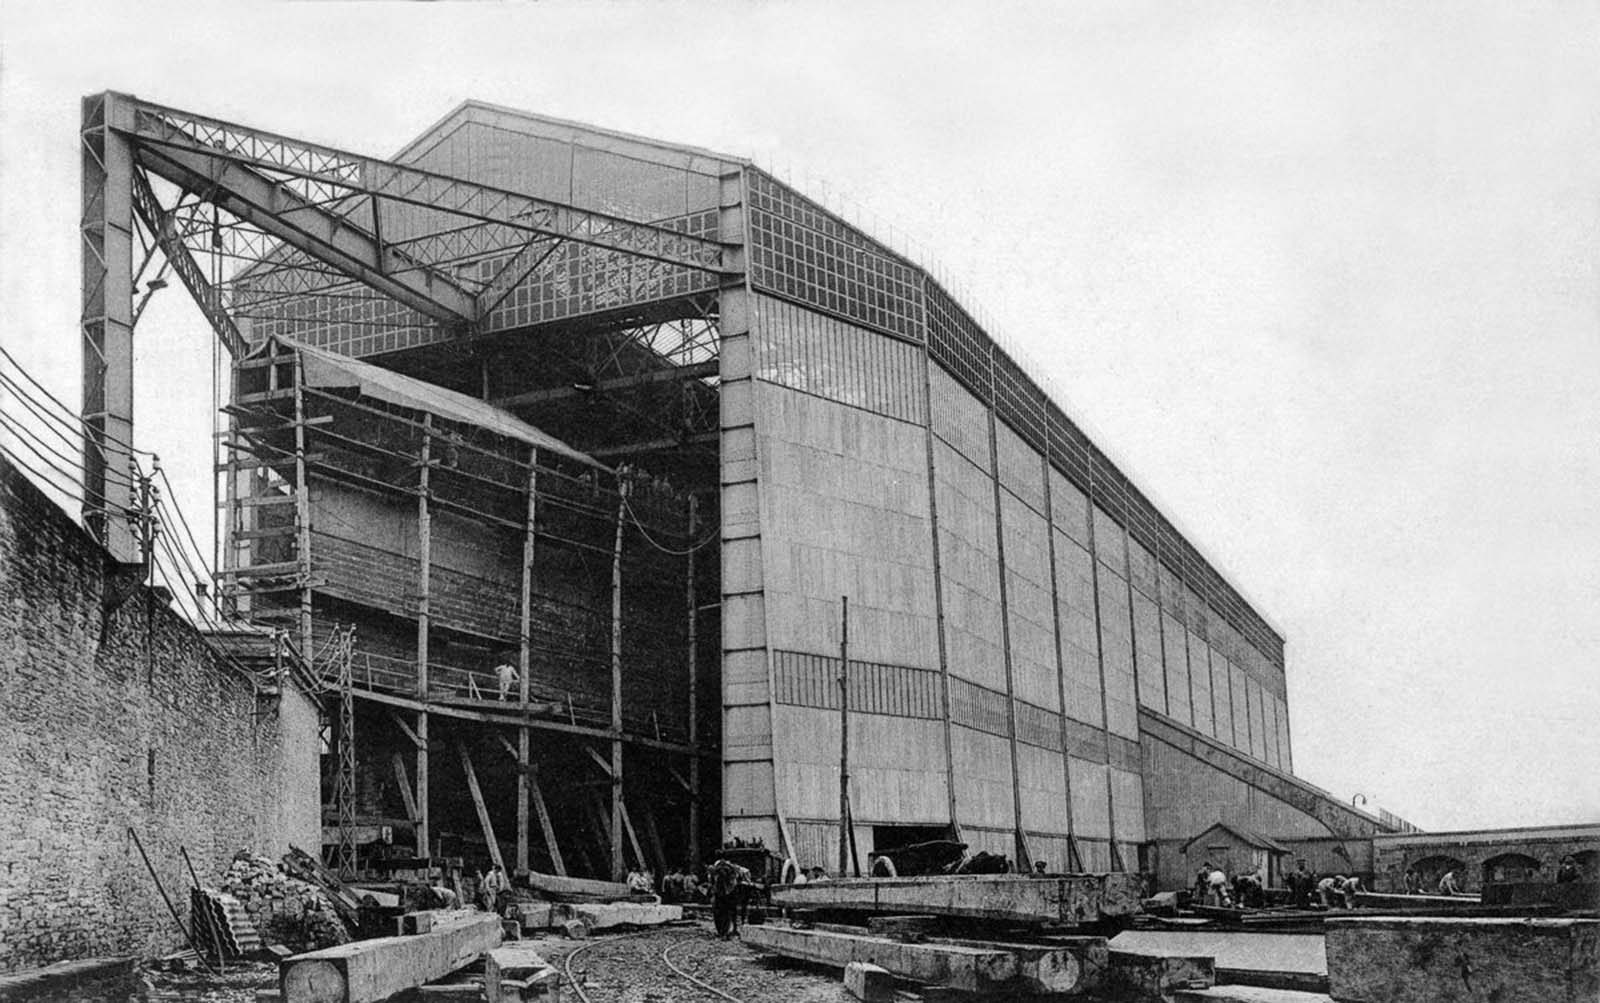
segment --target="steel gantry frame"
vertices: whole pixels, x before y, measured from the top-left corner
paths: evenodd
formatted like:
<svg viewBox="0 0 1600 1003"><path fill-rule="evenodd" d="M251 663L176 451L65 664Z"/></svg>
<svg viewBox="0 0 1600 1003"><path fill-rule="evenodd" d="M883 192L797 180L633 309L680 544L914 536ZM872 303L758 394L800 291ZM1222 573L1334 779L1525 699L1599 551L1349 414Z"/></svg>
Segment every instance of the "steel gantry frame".
<svg viewBox="0 0 1600 1003"><path fill-rule="evenodd" d="M656 267L704 274L711 286L744 270L738 249L689 231L689 221L645 222L506 190L156 104L109 91L84 98L82 110L82 308L85 523L119 561L138 559L132 529L109 515L127 482L133 437L132 370L136 278L157 248L200 306L217 337L234 358L250 343L241 320L290 296L390 301L407 311L387 325L412 324L464 336L481 333L490 313L569 245ZM392 242L383 236L383 209L390 204L420 207L458 220L425 236ZM176 204L163 206L154 179L178 188ZM209 280L196 255L233 268ZM135 239L144 243L144 262L136 262Z"/></svg>

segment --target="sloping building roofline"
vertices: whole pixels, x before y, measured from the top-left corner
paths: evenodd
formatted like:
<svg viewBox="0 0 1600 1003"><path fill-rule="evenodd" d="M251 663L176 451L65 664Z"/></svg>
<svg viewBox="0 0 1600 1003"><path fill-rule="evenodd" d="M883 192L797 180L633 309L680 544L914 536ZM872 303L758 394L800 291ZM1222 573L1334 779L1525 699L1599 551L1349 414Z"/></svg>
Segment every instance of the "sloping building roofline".
<svg viewBox="0 0 1600 1003"><path fill-rule="evenodd" d="M459 104L406 144L390 160L404 162L418 154L422 148L459 124L475 121L493 124L498 119L515 121L519 124L538 127L537 131L554 139L571 140L582 138L610 140L619 145L634 147L633 154L639 157L650 151L678 158L691 157L721 162L729 165L750 166L748 158L733 156L688 144L676 143L582 122L508 107L475 99L468 99Z"/></svg>
<svg viewBox="0 0 1600 1003"><path fill-rule="evenodd" d="M1219 820L1191 838L1180 847L1180 853L1186 853L1191 845L1215 830L1220 829L1227 831L1248 845L1268 850L1275 853L1287 854L1292 852L1289 848L1271 838L1249 828Z"/></svg>
<svg viewBox="0 0 1600 1003"><path fill-rule="evenodd" d="M569 119L523 110L475 99L464 100L388 158L403 163L418 158L457 126L473 121L488 125L515 123L535 135L566 142L583 143L624 155L677 167L711 170L716 166L750 168L771 176L748 158L733 156L693 145L672 142ZM1086 434L1092 431L1095 447L1121 472L1131 487L1165 519L1284 648L1287 636L1263 603L1240 583L1240 577L1199 543L1197 537L1151 489L1147 478L1136 476L1136 470L1076 408L1068 408L1059 390L1045 390L1044 375L1023 364L993 333L982 333ZM786 181L773 177L849 228L860 233L922 274L972 317L972 312L923 265L907 255L897 252Z"/></svg>
<svg viewBox="0 0 1600 1003"><path fill-rule="evenodd" d="M253 352L252 356L260 355L274 343L301 355L306 384L316 387L353 387L362 395L414 410L429 412L446 419L481 428L507 438L511 438L601 470L610 471L604 464L549 434L484 401L347 356L305 344L283 336L274 336Z"/></svg>

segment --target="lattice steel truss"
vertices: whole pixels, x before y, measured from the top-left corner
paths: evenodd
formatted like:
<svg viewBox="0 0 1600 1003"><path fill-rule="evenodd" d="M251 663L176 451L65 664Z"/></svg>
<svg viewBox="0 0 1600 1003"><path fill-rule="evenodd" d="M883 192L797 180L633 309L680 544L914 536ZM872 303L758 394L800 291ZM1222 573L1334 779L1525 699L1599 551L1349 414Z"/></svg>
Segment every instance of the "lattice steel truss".
<svg viewBox="0 0 1600 1003"><path fill-rule="evenodd" d="M353 683L354 625L337 635L335 648L332 654L338 676L339 696L339 724L337 738L337 772L335 798L338 821L338 840L335 867L342 878L351 879L357 875L356 842L356 749Z"/></svg>
<svg viewBox="0 0 1600 1003"><path fill-rule="evenodd" d="M612 324L641 330L632 340L663 362L692 356L714 325L686 334L638 311L644 303L679 303L664 314L674 320L708 318L719 283L743 269L738 243L719 240L716 209L650 223L519 193L145 102L126 95L107 93L85 98L83 110L83 312L87 484L85 514L92 531L121 559L133 560L135 547L126 527L103 516L108 476L115 481L128 462L114 442L132 442L132 329L138 318L137 285L156 256L180 278L229 352L235 357L271 335L288 335L360 356L410 349L591 315L612 315ZM386 235L384 227L400 212L427 214L426 234Z"/></svg>

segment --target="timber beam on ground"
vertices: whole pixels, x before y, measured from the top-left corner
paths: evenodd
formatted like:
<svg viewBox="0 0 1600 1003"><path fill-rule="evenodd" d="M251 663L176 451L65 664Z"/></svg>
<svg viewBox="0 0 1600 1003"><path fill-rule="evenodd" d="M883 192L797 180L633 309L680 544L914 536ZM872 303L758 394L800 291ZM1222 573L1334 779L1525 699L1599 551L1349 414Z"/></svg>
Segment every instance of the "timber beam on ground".
<svg viewBox="0 0 1600 1003"><path fill-rule="evenodd" d="M904 942L855 933L767 924L745 926L740 939L749 946L790 958L840 969L852 963L873 963L899 977L975 993L1038 994L1085 993L1096 989L1104 971L1106 948L1102 938L1082 938L1086 943L1072 946L1017 946L1002 944Z"/></svg>
<svg viewBox="0 0 1600 1003"><path fill-rule="evenodd" d="M685 744L624 732L619 733L610 729L573 724L510 713L491 713L463 708L450 704L421 700L357 688L353 692L354 698L446 717L516 727L525 725L531 728L577 735L606 740L619 740L627 744L690 756L719 760L720 752L714 749L699 749Z"/></svg>
<svg viewBox="0 0 1600 1003"><path fill-rule="evenodd" d="M801 909L826 909L867 913L923 914L1019 923L1044 923L1080 925L1137 913L1141 909L1137 876L1121 872L1102 874L1055 875L1044 878L1027 875L950 875L898 878L840 879L822 883L774 888L771 898L776 906Z"/></svg>
<svg viewBox="0 0 1600 1003"><path fill-rule="evenodd" d="M425 933L358 941L284 959L279 966L280 997L287 1003L375 1003L463 968L502 943L502 928L499 916L475 911L435 912L432 929Z"/></svg>

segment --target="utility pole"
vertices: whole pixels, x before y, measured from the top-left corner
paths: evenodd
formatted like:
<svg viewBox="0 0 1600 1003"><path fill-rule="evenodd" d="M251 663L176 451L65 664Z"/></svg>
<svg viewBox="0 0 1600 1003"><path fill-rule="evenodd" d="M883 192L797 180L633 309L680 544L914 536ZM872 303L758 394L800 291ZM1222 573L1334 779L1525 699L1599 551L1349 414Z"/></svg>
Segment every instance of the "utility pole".
<svg viewBox="0 0 1600 1003"><path fill-rule="evenodd" d="M848 597L844 595L841 599L841 631L840 654L841 667L839 676L841 725L840 762L840 820L838 873L842 878L846 874L854 845L849 795L849 658Z"/></svg>

